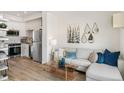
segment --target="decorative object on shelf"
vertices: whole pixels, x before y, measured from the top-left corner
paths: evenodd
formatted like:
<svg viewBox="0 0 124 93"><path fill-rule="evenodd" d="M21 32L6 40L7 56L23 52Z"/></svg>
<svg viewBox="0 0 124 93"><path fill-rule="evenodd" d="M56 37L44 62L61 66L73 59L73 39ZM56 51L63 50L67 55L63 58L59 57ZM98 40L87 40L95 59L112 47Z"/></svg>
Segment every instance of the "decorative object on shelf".
<svg viewBox="0 0 124 93"><path fill-rule="evenodd" d="M94 33L94 34L99 32L99 29L96 23L93 24L92 33Z"/></svg>
<svg viewBox="0 0 124 93"><path fill-rule="evenodd" d="M94 41L94 38L91 32L88 38L88 42L91 43L95 42Z"/></svg>
<svg viewBox="0 0 124 93"><path fill-rule="evenodd" d="M87 38L84 32L81 38L81 42L84 43L88 42L87 41Z"/></svg>
<svg viewBox="0 0 124 93"><path fill-rule="evenodd" d="M3 29L7 28L7 25L4 23L0 23L0 28L4 28Z"/></svg>
<svg viewBox="0 0 124 93"><path fill-rule="evenodd" d="M85 35L86 34L90 34L91 33L91 29L87 23L84 30Z"/></svg>
<svg viewBox="0 0 124 93"><path fill-rule="evenodd" d="M70 25L67 29L67 42L70 43L80 43L80 30L79 26L77 27L72 27Z"/></svg>

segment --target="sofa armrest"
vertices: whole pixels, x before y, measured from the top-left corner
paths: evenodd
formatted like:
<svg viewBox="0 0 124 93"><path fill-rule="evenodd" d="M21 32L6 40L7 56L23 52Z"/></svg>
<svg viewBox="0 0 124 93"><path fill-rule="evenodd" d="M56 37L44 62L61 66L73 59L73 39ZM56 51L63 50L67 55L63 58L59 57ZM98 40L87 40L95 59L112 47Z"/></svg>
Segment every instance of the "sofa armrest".
<svg viewBox="0 0 124 93"><path fill-rule="evenodd" d="M118 62L118 68L121 74L123 79L124 79L124 60L123 59L119 59Z"/></svg>
<svg viewBox="0 0 124 93"><path fill-rule="evenodd" d="M118 68L122 66L123 64L124 66L124 60L122 59L118 59Z"/></svg>

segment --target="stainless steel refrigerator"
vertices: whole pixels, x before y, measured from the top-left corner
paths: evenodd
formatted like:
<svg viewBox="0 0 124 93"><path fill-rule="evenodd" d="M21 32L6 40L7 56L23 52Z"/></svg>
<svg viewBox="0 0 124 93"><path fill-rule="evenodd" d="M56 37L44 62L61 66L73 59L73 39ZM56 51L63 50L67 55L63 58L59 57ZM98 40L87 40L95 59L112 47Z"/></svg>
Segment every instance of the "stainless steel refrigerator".
<svg viewBox="0 0 124 93"><path fill-rule="evenodd" d="M31 53L32 57L33 60L38 62L41 63L42 63L42 30L41 29L37 31L33 31L32 36L33 41L32 39L33 43L32 41Z"/></svg>

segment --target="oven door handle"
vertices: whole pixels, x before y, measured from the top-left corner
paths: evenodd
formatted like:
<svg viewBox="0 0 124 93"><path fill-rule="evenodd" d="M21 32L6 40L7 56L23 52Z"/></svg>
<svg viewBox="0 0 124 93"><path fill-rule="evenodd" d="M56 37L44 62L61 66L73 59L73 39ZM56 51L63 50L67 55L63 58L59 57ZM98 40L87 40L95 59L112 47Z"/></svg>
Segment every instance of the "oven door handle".
<svg viewBox="0 0 124 93"><path fill-rule="evenodd" d="M9 46L7 47L12 48L20 47L22 46Z"/></svg>

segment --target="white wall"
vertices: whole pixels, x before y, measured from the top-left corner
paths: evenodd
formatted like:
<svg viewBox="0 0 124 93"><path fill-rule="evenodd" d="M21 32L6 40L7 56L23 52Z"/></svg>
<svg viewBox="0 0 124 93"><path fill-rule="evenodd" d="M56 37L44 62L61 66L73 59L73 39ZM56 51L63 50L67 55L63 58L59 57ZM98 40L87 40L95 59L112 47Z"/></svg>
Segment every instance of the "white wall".
<svg viewBox="0 0 124 93"><path fill-rule="evenodd" d="M37 30L41 29L41 18L36 18L38 19L35 19L28 21L25 22L25 31L27 36L32 37L32 31L39 31Z"/></svg>
<svg viewBox="0 0 124 93"><path fill-rule="evenodd" d="M32 20L25 22L26 31L27 30L33 29L35 31L39 30L41 27L41 18L39 18L37 19Z"/></svg>
<svg viewBox="0 0 124 93"><path fill-rule="evenodd" d="M50 35L56 39L57 41L57 47L81 47L88 48L103 49L107 48L111 50L119 50L120 46L119 38L120 34L121 33L117 30L119 29L113 29L112 24L112 18L113 12L49 12L48 16L48 22L49 26L51 24L48 29L48 35ZM93 44L85 43L87 44L68 44L67 41L67 29L68 25L76 26L79 25L81 30L81 36L83 32L86 24L88 23L90 26L91 28L94 22L96 22L100 30L100 32L98 34L94 35L95 41ZM55 25L56 27L55 29ZM52 28L51 30L51 26Z"/></svg>
<svg viewBox="0 0 124 93"><path fill-rule="evenodd" d="M42 19L43 17L42 24L42 62L45 63L48 61L48 57L46 56L48 56L47 49L48 45L47 47L47 13L46 12L42 12Z"/></svg>
<svg viewBox="0 0 124 93"><path fill-rule="evenodd" d="M51 39L55 39L58 37L55 37L60 35L58 32L58 20L56 16L50 13L47 13L47 47L48 45L47 50L47 60L51 59L50 58L51 49L52 49L50 42Z"/></svg>
<svg viewBox="0 0 124 93"><path fill-rule="evenodd" d="M123 77L124 80L124 29L121 28L120 31L120 46L121 56L123 60L123 61L120 66L120 71Z"/></svg>
<svg viewBox="0 0 124 93"><path fill-rule="evenodd" d="M120 48L122 56L123 60L124 58L124 29L120 29Z"/></svg>

